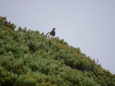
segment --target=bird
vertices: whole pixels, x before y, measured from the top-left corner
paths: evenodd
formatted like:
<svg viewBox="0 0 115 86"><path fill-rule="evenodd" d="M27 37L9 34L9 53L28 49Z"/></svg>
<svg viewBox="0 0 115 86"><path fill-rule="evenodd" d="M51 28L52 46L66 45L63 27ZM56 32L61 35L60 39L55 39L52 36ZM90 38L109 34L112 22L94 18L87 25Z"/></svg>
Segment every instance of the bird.
<svg viewBox="0 0 115 86"><path fill-rule="evenodd" d="M48 39L54 39L55 37L55 30L57 29L53 28L52 31L47 33L46 36Z"/></svg>

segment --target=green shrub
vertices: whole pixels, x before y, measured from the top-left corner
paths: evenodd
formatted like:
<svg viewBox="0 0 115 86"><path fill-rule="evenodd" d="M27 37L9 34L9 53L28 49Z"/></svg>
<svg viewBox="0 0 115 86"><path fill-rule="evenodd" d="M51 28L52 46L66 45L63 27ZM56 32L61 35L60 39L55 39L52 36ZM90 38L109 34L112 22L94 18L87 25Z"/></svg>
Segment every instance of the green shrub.
<svg viewBox="0 0 115 86"><path fill-rule="evenodd" d="M25 27L24 29L20 27L16 31L15 29L15 25L9 22L7 22L5 17L0 17L0 86L115 86L115 75L104 69L93 60L89 57L82 53L81 52L80 48L75 48L71 46L68 45L63 39L61 40L58 38L52 39L54 40L49 40L45 37L43 33L42 34L38 31L34 31L28 30Z"/></svg>

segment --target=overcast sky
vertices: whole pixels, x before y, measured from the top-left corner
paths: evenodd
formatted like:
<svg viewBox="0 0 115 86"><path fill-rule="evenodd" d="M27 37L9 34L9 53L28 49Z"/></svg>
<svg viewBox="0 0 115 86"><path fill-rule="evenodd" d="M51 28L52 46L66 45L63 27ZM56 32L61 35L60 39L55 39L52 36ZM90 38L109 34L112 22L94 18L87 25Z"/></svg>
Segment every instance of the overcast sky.
<svg viewBox="0 0 115 86"><path fill-rule="evenodd" d="M104 69L108 70L112 73L115 74L115 25L115 0L0 0L0 16L4 16L8 18L6 19L17 25L17 27L21 26L22 28L27 27L27 29L36 30L46 33L50 31L55 27L56 29L56 37L59 37L60 39L64 39L68 44L81 49L81 52L92 58L92 59L99 60L99 64L101 64Z"/></svg>

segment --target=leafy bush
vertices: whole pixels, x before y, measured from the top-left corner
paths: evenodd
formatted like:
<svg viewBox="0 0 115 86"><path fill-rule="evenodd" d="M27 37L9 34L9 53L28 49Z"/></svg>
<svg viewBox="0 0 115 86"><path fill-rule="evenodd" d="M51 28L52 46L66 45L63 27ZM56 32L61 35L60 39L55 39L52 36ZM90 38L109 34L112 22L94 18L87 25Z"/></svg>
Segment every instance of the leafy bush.
<svg viewBox="0 0 115 86"><path fill-rule="evenodd" d="M0 17L0 85L3 86L115 86L115 75L104 69L93 60L86 56L85 54L81 53L80 48L75 48L71 46L68 45L65 41L58 38L52 39L54 40L49 40L45 37L43 33L42 34L38 31L34 31L28 30L25 27L24 29L20 27L16 31L15 29L15 25L9 22L7 22L5 17Z"/></svg>

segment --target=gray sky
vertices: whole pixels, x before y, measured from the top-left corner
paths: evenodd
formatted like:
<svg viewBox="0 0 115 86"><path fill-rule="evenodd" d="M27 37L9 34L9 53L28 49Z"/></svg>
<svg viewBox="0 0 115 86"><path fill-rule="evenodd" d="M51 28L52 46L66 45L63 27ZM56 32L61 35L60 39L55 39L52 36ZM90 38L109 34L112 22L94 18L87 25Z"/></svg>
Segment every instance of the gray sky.
<svg viewBox="0 0 115 86"><path fill-rule="evenodd" d="M53 27L57 28L56 29L56 36L60 38L60 39L64 39L68 44L73 46L77 48L78 47L82 50L80 51L93 59L97 60L99 60L99 64L101 64L103 68L110 71L110 72L115 74L115 47L115 0L0 0L0 16L4 16L8 18L6 19L17 25L17 27L21 26L22 28L27 27L27 29L36 30L46 33L52 30Z"/></svg>

